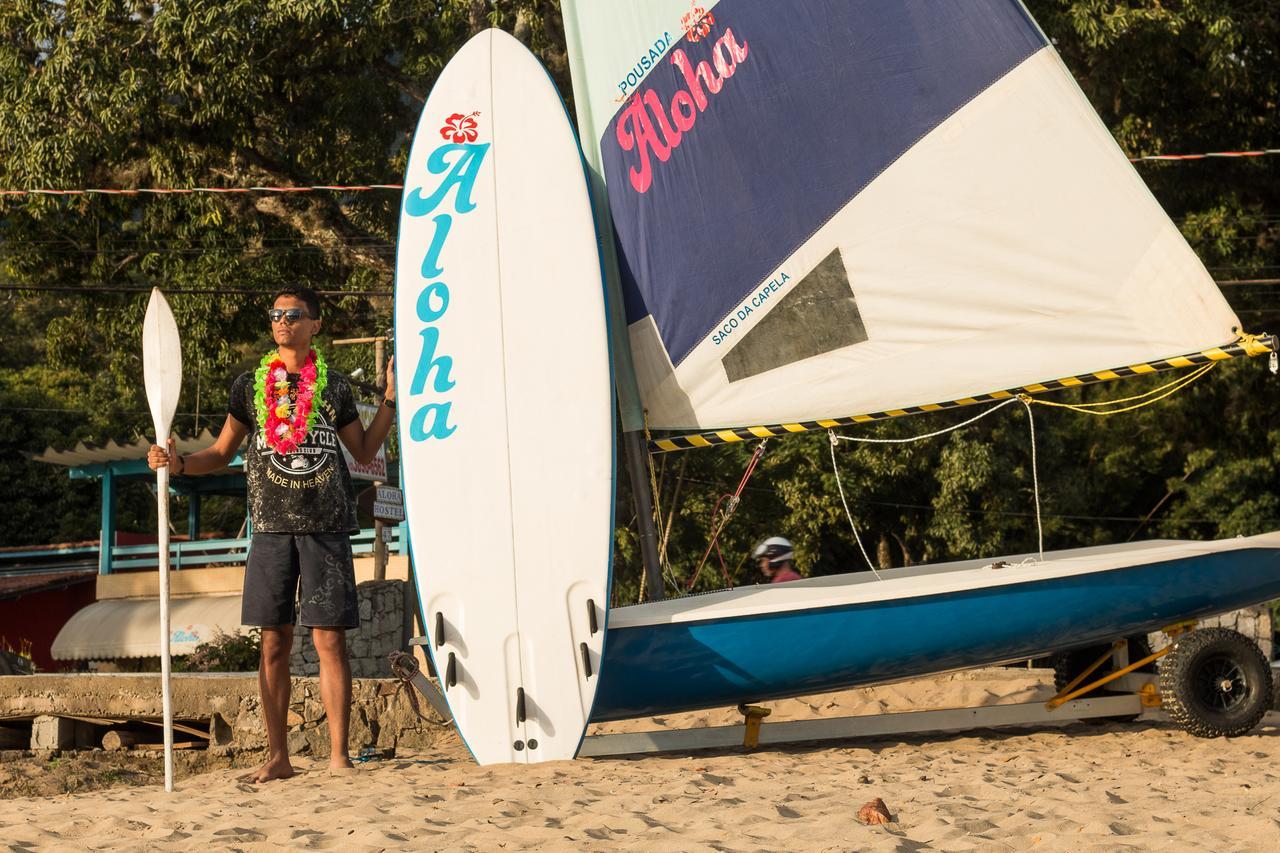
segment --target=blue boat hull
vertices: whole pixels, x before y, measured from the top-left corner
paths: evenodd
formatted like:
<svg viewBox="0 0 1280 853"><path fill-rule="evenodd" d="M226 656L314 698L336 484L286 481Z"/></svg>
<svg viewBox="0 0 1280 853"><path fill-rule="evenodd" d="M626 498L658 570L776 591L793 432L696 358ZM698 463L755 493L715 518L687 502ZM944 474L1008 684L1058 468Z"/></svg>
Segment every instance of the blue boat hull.
<svg viewBox="0 0 1280 853"><path fill-rule="evenodd" d="M804 695L1034 657L1157 629L1177 621L1211 615L1280 597L1280 548L1244 548L1084 574L909 598L694 621L610 628L592 721L606 721Z"/></svg>

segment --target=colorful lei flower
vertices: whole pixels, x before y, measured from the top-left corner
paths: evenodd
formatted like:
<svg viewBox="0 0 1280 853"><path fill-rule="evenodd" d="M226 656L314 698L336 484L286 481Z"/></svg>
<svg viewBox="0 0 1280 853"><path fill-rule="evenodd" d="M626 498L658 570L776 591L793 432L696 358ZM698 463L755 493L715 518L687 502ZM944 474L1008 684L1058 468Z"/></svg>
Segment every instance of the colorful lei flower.
<svg viewBox="0 0 1280 853"><path fill-rule="evenodd" d="M257 419L267 444L277 453L285 455L294 451L302 444L318 415L315 406L316 399L321 398L327 383L327 363L317 350L311 349L301 370L296 399L291 402L287 369L277 351L266 353L255 372L254 397Z"/></svg>

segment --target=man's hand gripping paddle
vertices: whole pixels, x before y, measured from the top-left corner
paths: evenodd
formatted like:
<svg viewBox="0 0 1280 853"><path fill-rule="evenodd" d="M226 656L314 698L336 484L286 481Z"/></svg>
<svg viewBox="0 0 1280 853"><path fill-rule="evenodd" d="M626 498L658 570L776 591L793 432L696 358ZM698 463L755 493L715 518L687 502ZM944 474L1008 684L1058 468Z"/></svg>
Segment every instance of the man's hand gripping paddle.
<svg viewBox="0 0 1280 853"><path fill-rule="evenodd" d="M175 320L167 301L158 289L152 290L143 325L143 358L145 387L155 432L155 444L166 447L180 392L182 372L180 340ZM170 684L169 566L169 508L168 491L169 467L165 466L156 470L157 499L161 650L164 741L165 791L173 792L173 721Z"/></svg>

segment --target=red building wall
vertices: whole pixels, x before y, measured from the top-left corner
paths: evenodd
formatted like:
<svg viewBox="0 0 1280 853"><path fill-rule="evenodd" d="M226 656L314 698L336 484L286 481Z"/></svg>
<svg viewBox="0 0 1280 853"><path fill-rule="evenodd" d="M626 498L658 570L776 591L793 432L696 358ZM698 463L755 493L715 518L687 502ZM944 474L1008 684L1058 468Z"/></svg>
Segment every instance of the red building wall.
<svg viewBox="0 0 1280 853"><path fill-rule="evenodd" d="M24 640L32 642L32 656L35 666L42 671L55 671L73 666L70 661L55 661L50 654L51 646L59 631L76 612L94 602L96 598L96 576L91 575L64 588L32 592L0 601L0 636L17 650Z"/></svg>

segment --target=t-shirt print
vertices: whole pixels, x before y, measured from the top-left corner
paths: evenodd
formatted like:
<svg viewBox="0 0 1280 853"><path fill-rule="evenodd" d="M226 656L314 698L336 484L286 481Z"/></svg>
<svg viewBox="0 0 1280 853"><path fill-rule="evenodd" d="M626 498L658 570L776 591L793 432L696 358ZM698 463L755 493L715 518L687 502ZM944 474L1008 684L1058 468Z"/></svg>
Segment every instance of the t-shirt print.
<svg viewBox="0 0 1280 853"><path fill-rule="evenodd" d="M331 372L321 400L315 409L316 417L301 445L288 454L279 454L268 444L256 421L253 373L242 374L232 385L228 409L230 414L250 428L250 437L245 454L245 461L249 510L255 532L287 533L358 532L349 472L339 446L338 431L358 418L353 394L345 378ZM296 397L298 374L289 374L290 395Z"/></svg>

